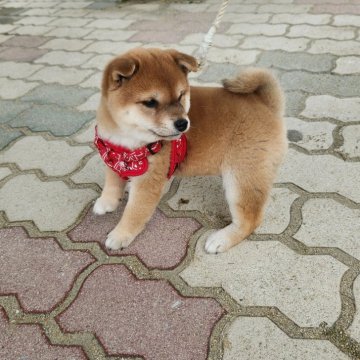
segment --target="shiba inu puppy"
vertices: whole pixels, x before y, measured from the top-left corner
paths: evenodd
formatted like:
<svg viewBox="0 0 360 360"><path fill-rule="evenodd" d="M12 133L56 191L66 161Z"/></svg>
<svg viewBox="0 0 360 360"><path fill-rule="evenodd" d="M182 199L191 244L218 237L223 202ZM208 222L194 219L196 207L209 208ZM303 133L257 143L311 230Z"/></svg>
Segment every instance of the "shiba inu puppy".
<svg viewBox="0 0 360 360"><path fill-rule="evenodd" d="M137 48L117 57L108 64L103 75L101 99L97 114L97 133L95 142L103 159L107 163L105 185L101 195L94 204L94 213L103 215L116 209L123 194L126 181L130 180L129 198L120 222L107 237L105 245L110 249L126 248L144 228L155 210L167 181L173 173L177 176L222 175L225 192L232 218L232 223L210 235L204 248L210 253L224 252L250 235L261 223L266 202L279 166L287 149L286 133L283 118L283 94L275 78L267 70L254 68L245 70L231 80L225 80L222 87L190 87L186 74L197 69L197 62L194 57L172 50L147 49Z"/></svg>

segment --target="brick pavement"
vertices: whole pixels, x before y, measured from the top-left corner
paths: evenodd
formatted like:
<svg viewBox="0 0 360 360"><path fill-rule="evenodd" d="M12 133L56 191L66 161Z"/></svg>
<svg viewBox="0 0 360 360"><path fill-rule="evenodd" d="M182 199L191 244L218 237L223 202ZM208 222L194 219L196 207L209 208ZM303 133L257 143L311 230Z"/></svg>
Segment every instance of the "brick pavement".
<svg viewBox="0 0 360 360"><path fill-rule="evenodd" d="M112 56L137 46L173 47L188 53L194 53L217 10L218 1L118 1L0 0L0 359L67 359L246 360L269 360L360 359L360 114L360 0L231 0L209 55L209 66L191 79L193 84L218 84L222 78L233 75L240 66L253 65L272 68L278 76L287 95L286 116L290 149L274 187L263 224L250 238L225 254L209 255L203 251L204 241L210 230L228 223L229 215L219 177L174 180L147 228L127 250L108 252L104 246L105 235L117 222L125 203L115 213L99 217L91 214L91 207L103 184L102 164L92 144L94 117L99 98L99 83L103 67Z"/></svg>

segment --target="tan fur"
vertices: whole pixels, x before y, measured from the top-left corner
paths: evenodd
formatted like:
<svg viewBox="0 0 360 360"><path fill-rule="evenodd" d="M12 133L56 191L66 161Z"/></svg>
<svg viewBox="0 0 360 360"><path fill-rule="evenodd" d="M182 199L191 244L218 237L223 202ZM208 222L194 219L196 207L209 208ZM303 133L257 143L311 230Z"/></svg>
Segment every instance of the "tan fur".
<svg viewBox="0 0 360 360"><path fill-rule="evenodd" d="M279 165L287 148L284 123L282 118L283 100L281 89L273 76L264 69L249 69L242 72L234 79L224 81L224 87L189 87L186 76L187 72L196 70L195 58L173 51L135 49L113 60L107 67L104 73L102 97L97 116L99 134L110 141L124 145L131 144L134 148L161 139L166 145L159 153L149 158L150 164L148 172L141 176L132 178L129 199L121 221L109 235L105 245L113 249L127 246L142 230L156 208L167 180L166 176L169 165L170 147L168 140L179 137L173 124L179 118L189 118L191 124L188 133L188 155L177 171L176 176L213 175L223 174L225 191L233 221L229 226L212 234L206 242L206 250L211 253L226 251L252 233L261 222L266 202ZM109 199L113 196L118 199L120 191L114 190L114 185L122 188L123 183L108 173L102 195L96 202L94 212L103 213L115 206ZM141 102L149 98L156 98L159 102L157 109L147 109ZM187 115L186 106L191 92L191 107ZM116 82L117 76L123 73L128 75ZM179 98L180 91L186 92Z"/></svg>

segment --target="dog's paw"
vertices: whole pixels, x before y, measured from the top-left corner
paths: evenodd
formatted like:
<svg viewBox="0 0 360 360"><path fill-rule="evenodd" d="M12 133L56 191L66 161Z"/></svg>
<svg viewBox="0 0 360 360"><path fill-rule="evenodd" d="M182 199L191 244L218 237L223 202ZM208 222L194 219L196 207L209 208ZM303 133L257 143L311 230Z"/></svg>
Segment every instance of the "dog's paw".
<svg viewBox="0 0 360 360"><path fill-rule="evenodd" d="M108 212L111 212L115 210L118 206L120 201L118 199L114 198L109 198L99 197L96 201L93 208L93 212L98 215L102 215Z"/></svg>
<svg viewBox="0 0 360 360"><path fill-rule="evenodd" d="M228 228L226 227L222 229L215 232L210 235L206 241L205 245L205 249L207 253L214 254L221 253L226 251L233 246L233 244L231 240L231 235Z"/></svg>
<svg viewBox="0 0 360 360"><path fill-rule="evenodd" d="M124 248L128 247L133 240L134 240L134 236L132 236L128 234L123 234L119 231L114 229L114 230L109 233L105 243L106 248L113 250L123 249Z"/></svg>

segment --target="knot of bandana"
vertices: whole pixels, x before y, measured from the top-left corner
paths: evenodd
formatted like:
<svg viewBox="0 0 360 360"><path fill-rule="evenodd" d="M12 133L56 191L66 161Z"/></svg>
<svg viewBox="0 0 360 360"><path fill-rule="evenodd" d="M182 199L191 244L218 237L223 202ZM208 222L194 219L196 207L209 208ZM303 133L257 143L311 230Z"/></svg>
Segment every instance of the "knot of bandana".
<svg viewBox="0 0 360 360"><path fill-rule="evenodd" d="M128 180L130 177L143 175L148 169L148 156L158 153L162 147L161 140L133 150L128 149L122 146L113 144L110 142L100 138L98 135L97 128L95 128L95 138L94 143L98 150L103 161L124 180ZM171 141L171 146L170 165L168 175L168 179L172 176L179 164L185 159L187 150L187 140L184 134L179 139Z"/></svg>

